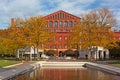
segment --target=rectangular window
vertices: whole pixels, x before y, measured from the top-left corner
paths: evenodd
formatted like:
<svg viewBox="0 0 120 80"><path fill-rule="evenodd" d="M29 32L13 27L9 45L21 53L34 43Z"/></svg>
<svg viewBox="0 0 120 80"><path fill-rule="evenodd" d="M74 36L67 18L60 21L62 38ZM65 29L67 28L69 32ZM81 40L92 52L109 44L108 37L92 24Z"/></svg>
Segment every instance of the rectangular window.
<svg viewBox="0 0 120 80"><path fill-rule="evenodd" d="M62 41L62 37L60 36L59 40Z"/></svg>
<svg viewBox="0 0 120 80"><path fill-rule="evenodd" d="M60 45L60 49L62 49L62 45Z"/></svg>
<svg viewBox="0 0 120 80"><path fill-rule="evenodd" d="M74 27L76 27L77 22L75 20L74 23Z"/></svg>
<svg viewBox="0 0 120 80"><path fill-rule="evenodd" d="M67 49L67 45L65 45L65 49Z"/></svg>
<svg viewBox="0 0 120 80"><path fill-rule="evenodd" d="M53 22L51 20L49 23L49 27L52 27L53 26Z"/></svg>
<svg viewBox="0 0 120 80"><path fill-rule="evenodd" d="M65 40L67 40L67 37L65 37Z"/></svg>
<svg viewBox="0 0 120 80"><path fill-rule="evenodd" d="M56 45L54 45L54 49L56 49Z"/></svg>
<svg viewBox="0 0 120 80"><path fill-rule="evenodd" d="M54 37L54 41L56 41L56 37Z"/></svg>

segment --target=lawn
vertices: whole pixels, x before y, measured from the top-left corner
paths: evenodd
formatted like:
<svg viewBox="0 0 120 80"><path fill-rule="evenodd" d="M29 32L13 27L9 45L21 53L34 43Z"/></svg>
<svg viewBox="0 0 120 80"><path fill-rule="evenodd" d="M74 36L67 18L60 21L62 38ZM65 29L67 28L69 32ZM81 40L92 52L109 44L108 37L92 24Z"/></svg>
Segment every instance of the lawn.
<svg viewBox="0 0 120 80"><path fill-rule="evenodd" d="M114 66L120 67L120 62L111 62L110 64Z"/></svg>
<svg viewBox="0 0 120 80"><path fill-rule="evenodd" d="M19 62L7 60L0 60L0 68L3 67L15 64L19 63Z"/></svg>

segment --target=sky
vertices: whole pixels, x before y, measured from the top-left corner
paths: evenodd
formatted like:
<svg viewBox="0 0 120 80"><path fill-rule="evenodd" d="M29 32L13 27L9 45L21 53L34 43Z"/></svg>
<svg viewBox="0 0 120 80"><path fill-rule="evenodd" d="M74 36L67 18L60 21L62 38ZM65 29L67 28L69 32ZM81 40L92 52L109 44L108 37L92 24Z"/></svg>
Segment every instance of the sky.
<svg viewBox="0 0 120 80"><path fill-rule="evenodd" d="M8 26L10 23L10 19L13 18L24 18L32 16L36 16L40 15L44 16L48 14L50 14L59 10L63 10L77 16L79 16L88 12L95 9L106 8L110 9L113 12L114 16L117 20L118 26L119 27L115 29L120 29L120 0L0 0L0 29L4 29L8 28Z"/></svg>

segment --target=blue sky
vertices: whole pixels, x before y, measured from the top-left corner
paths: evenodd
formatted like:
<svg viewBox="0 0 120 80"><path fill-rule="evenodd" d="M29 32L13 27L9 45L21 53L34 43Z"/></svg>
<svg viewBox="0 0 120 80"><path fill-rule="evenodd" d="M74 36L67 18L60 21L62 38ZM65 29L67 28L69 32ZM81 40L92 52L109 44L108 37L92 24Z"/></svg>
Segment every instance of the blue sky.
<svg viewBox="0 0 120 80"><path fill-rule="evenodd" d="M118 27L120 27L120 0L0 0L0 29L6 29L8 26L10 22L10 20L12 17L15 18L19 17L24 18L32 16L43 15L43 16L57 11L59 10L63 10L73 14L79 16L88 12L94 9L103 8L109 8L112 12L113 10L114 16L117 20L118 24ZM120 29L120 28L116 28L119 29Z"/></svg>

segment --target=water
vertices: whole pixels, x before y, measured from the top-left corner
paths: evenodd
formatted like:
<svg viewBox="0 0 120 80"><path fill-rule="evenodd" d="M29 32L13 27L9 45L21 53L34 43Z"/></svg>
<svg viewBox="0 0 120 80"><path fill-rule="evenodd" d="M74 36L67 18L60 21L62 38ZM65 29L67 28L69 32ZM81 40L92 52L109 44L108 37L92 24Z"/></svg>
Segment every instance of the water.
<svg viewBox="0 0 120 80"><path fill-rule="evenodd" d="M14 80L120 80L120 76L117 76L103 72L92 69L82 68L68 68L70 69L66 68L43 68L36 70L30 73L25 73L27 74L19 76L17 79Z"/></svg>

